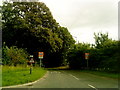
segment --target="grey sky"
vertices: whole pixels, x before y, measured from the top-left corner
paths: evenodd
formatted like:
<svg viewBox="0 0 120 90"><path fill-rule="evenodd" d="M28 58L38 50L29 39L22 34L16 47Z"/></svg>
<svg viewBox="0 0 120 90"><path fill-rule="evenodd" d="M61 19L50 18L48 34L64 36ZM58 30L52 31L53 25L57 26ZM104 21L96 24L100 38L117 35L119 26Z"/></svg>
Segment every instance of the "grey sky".
<svg viewBox="0 0 120 90"><path fill-rule="evenodd" d="M108 32L110 38L114 39L118 39L118 1L120 0L39 0L41 3L41 1L45 3L49 8L52 13L53 16L60 25L64 27L67 27L69 31L75 39L76 40L75 36L76 38L77 36L77 41L82 42L94 43L94 37L93 33L96 32L101 32L105 33ZM1 2L3 0L0 0L0 4Z"/></svg>
<svg viewBox="0 0 120 90"><path fill-rule="evenodd" d="M70 33L75 37L77 37L77 41L82 42L94 43L94 41L93 37L94 37L93 33L96 32L100 32L100 31L104 33L107 32L109 33L110 38L114 39L118 39L118 0L41 0L39 1L43 1L50 9L54 17L61 26L67 27Z"/></svg>

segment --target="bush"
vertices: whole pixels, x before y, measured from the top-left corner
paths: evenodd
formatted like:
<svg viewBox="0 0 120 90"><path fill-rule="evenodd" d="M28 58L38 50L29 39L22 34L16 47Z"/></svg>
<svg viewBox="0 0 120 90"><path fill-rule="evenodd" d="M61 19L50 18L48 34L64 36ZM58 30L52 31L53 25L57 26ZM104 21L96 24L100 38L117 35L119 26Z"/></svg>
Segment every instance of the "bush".
<svg viewBox="0 0 120 90"><path fill-rule="evenodd" d="M104 44L103 42L101 46L99 43L100 47L90 47L89 44L82 44L80 43L76 44L76 46L71 50L70 51L68 54L68 58L67 59L69 63L70 68L75 69L86 69L87 63L86 63L87 61L85 59L85 55L86 51L87 53L91 53L90 54L88 61L88 66L90 70L98 70L103 71L114 72L118 72L119 68L119 64L120 64L118 60L120 59L119 51L118 50L120 49L119 44L120 46L120 41L118 41L107 39L109 41L105 41Z"/></svg>
<svg viewBox="0 0 120 90"><path fill-rule="evenodd" d="M80 44L77 44L73 47L75 48L72 48L68 54L68 55L67 59L69 63L69 67L72 69L81 69L86 68L87 64L86 65L87 61L85 59L85 53L89 52L87 53L89 53L90 49L90 45L88 44L82 43L78 43Z"/></svg>
<svg viewBox="0 0 120 90"><path fill-rule="evenodd" d="M4 45L2 49L2 60L4 65L12 65L16 66L18 64L26 64L28 59L28 54L25 50L21 48L17 48L16 46L11 46L9 49L8 47Z"/></svg>

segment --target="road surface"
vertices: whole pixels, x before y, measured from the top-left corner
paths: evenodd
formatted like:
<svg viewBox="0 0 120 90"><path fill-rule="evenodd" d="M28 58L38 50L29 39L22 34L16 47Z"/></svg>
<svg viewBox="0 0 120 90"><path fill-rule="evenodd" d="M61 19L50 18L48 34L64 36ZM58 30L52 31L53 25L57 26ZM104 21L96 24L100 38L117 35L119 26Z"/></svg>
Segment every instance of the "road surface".
<svg viewBox="0 0 120 90"><path fill-rule="evenodd" d="M33 84L25 86L19 87L16 88L93 88L94 90L98 90L98 88L118 88L118 80L116 79L108 78L95 75L78 71L66 70L52 70L48 71L47 75L37 82Z"/></svg>

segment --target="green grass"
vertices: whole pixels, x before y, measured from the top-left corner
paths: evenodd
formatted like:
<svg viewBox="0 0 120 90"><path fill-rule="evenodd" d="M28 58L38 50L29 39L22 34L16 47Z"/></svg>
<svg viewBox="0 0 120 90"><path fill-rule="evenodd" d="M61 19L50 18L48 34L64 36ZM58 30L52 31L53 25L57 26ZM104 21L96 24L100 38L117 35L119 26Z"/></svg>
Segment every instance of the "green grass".
<svg viewBox="0 0 120 90"><path fill-rule="evenodd" d="M34 81L44 76L42 75L45 75L46 71L46 70L43 69L39 67L33 67L32 70L32 74L30 74L30 67L25 67L27 68L23 67L18 66L20 67L15 67L3 66L2 69L2 86L6 86L17 85L26 83Z"/></svg>
<svg viewBox="0 0 120 90"><path fill-rule="evenodd" d="M102 71L98 71L90 70L72 70L68 68L70 67L66 66L62 66L62 67L48 68L48 70L69 70L67 71L71 70L69 71L75 71L88 73L96 75L110 78L117 79L119 78L120 80L120 73L118 74L119 73L114 73Z"/></svg>
<svg viewBox="0 0 120 90"><path fill-rule="evenodd" d="M92 74L105 77L116 79L118 79L118 73L113 73L100 71L95 71L85 70L81 70L81 72L89 73Z"/></svg>

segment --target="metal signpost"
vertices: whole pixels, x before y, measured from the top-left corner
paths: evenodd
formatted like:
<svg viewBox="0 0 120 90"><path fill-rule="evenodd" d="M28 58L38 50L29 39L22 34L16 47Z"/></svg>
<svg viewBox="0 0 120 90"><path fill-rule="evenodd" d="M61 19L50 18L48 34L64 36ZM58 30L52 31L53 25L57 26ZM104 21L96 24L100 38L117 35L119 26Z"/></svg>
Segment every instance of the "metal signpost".
<svg viewBox="0 0 120 90"><path fill-rule="evenodd" d="M42 63L41 59L43 59L44 53L45 52L38 52L38 57L40 60L40 68L42 64Z"/></svg>
<svg viewBox="0 0 120 90"><path fill-rule="evenodd" d="M85 58L87 61L87 68L88 70L88 65L89 53L85 53Z"/></svg>
<svg viewBox="0 0 120 90"><path fill-rule="evenodd" d="M32 74L32 63L34 63L33 56L34 55L30 55L30 62L29 60L30 64L30 74Z"/></svg>

